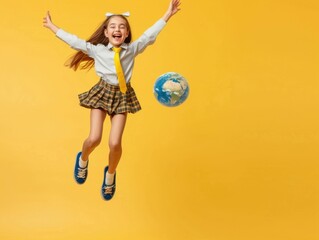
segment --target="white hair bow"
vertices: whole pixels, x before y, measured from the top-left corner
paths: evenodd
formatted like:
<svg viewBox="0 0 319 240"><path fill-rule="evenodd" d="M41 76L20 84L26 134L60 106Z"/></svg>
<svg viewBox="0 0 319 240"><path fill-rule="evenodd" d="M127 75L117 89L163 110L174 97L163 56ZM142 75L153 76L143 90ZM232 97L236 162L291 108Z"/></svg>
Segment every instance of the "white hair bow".
<svg viewBox="0 0 319 240"><path fill-rule="evenodd" d="M115 15L121 15L127 17L131 16L130 15L130 12L125 12L121 14L116 14L108 12L104 15L107 17L109 17Z"/></svg>

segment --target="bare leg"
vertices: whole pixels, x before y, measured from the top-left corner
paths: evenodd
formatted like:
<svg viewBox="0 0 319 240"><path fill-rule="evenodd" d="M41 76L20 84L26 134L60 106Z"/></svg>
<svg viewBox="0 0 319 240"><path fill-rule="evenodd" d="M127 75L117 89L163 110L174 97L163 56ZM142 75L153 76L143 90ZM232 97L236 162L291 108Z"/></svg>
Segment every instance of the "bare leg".
<svg viewBox="0 0 319 240"><path fill-rule="evenodd" d="M90 154L100 143L102 138L103 126L104 121L106 116L106 112L104 110L98 109L91 109L90 120L90 132L88 138L84 141L82 149L82 160L88 160L88 158Z"/></svg>
<svg viewBox="0 0 319 240"><path fill-rule="evenodd" d="M111 175L112 174L116 171L117 166L120 160L122 153L122 144L121 146L123 132L125 127L127 117L127 113L123 113L125 114L119 114L112 116L111 117L111 127L109 141L109 149L110 147L109 155L109 166L108 171Z"/></svg>

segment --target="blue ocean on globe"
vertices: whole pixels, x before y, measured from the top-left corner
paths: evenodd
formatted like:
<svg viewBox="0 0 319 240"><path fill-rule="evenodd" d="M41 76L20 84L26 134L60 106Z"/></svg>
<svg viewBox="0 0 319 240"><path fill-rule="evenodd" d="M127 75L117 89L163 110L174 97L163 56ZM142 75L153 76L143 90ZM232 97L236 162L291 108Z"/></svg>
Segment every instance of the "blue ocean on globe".
<svg viewBox="0 0 319 240"><path fill-rule="evenodd" d="M181 75L177 73L173 72L169 72L160 76L156 81L154 85L154 94L158 102L164 105L164 106L173 107L177 106L183 103L187 98L189 94L189 86L187 80Z"/></svg>

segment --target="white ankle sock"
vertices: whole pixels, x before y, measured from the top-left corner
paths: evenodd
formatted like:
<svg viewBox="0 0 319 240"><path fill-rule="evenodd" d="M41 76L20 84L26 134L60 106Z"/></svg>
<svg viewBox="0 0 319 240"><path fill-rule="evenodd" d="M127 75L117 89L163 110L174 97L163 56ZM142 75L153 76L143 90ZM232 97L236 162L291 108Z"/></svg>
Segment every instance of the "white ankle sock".
<svg viewBox="0 0 319 240"><path fill-rule="evenodd" d="M80 157L79 162L79 166L82 168L88 167L87 166L88 161L84 161L83 162L82 157Z"/></svg>
<svg viewBox="0 0 319 240"><path fill-rule="evenodd" d="M105 180L105 184L108 185L112 185L114 181L114 177L115 173L111 174L108 172L106 174Z"/></svg>

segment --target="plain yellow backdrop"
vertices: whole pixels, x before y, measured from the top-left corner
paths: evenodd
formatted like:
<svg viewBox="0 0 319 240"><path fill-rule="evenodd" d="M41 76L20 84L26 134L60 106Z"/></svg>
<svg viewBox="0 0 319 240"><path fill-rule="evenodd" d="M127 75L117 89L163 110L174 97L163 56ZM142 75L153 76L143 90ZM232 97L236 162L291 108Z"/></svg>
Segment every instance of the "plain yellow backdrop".
<svg viewBox="0 0 319 240"><path fill-rule="evenodd" d="M99 80L93 71L73 71L62 66L73 51L42 26L42 18L49 9L54 21L59 27L86 39L103 20L105 12L131 12L130 21L135 40L167 10L168 1L125 0L57 1L1 1L0 20L1 65L0 110L1 156L0 179L1 194L0 203L0 238L8 240L125 239L176 240L319 240L319 164L318 91L319 37L318 30L319 2L314 0L267 0L182 1L181 11L173 17L153 45L137 58L132 82L143 108L141 112L129 116L123 140L124 152L118 170L116 195L111 202L104 202L100 195L103 169L107 162L109 121L105 122L104 137L102 143L91 156L88 180L83 186L77 185L73 178L74 158L89 130L89 111L78 106L77 94L87 90ZM191 94L184 104L175 108L168 108L158 104L153 95L153 85L157 77L168 71L176 71L188 79Z"/></svg>

